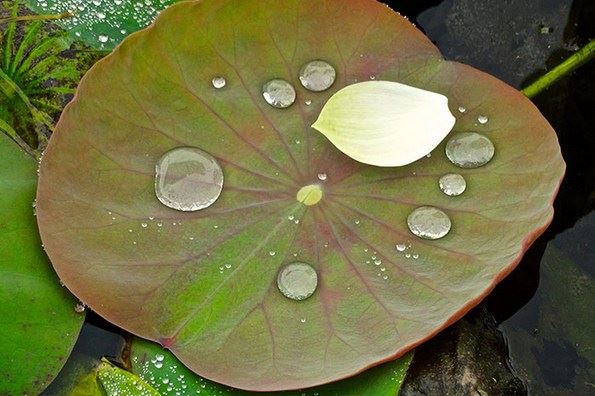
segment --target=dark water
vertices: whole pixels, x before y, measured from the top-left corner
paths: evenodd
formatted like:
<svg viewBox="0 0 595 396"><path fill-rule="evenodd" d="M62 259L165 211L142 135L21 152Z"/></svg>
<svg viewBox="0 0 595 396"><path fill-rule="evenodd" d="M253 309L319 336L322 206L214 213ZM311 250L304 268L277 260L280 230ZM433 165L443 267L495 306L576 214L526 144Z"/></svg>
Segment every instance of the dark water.
<svg viewBox="0 0 595 396"><path fill-rule="evenodd" d="M567 166L567 174L555 204L555 215L552 225L533 245L517 268L482 304L494 318L508 342L510 362L516 376L523 381L530 394L595 394L594 365L595 361L593 276L595 272L595 259L592 248L595 231L595 214L575 223L595 210L595 194L594 139L595 85L595 61L566 78L533 100L557 132ZM463 62L490 73L517 88L521 88L559 63L595 36L595 0L443 0L401 0L385 2L418 25L441 50L447 59ZM90 312L82 335L74 351L71 366L86 365L104 355L117 357L123 346L123 339L115 328ZM45 394L55 394L67 384L74 368L67 366L57 381Z"/></svg>

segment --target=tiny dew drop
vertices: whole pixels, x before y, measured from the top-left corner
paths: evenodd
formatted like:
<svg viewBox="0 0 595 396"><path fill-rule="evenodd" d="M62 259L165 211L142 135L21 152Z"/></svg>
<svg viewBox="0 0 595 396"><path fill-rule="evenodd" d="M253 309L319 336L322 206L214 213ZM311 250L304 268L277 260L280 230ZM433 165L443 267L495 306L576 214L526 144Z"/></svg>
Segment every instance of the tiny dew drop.
<svg viewBox="0 0 595 396"><path fill-rule="evenodd" d="M458 110L460 113L464 113L466 112L466 108L464 106L460 106L459 105Z"/></svg>
<svg viewBox="0 0 595 396"><path fill-rule="evenodd" d="M485 165L493 158L495 151L494 146L490 139L483 135L473 132L463 132L454 135L448 142L445 149L447 157L453 164L462 168L476 168Z"/></svg>
<svg viewBox="0 0 595 396"><path fill-rule="evenodd" d="M411 212L407 219L407 223L410 230L413 234L421 238L433 240L442 238L447 235L451 228L451 221L447 214L437 208L429 206L422 206Z"/></svg>
<svg viewBox="0 0 595 396"><path fill-rule="evenodd" d="M479 115L477 119L479 123L483 125L487 123L488 123L489 120L487 116L483 115Z"/></svg>
<svg viewBox="0 0 595 396"><path fill-rule="evenodd" d="M302 85L307 89L311 91L318 92L325 91L333 85L336 77L336 72L333 66L326 62L321 60L314 60L303 65L300 71L299 78Z"/></svg>
<svg viewBox="0 0 595 396"><path fill-rule="evenodd" d="M397 251L401 252L405 251L407 247L406 246L405 244L398 244L394 247L396 247Z"/></svg>
<svg viewBox="0 0 595 396"><path fill-rule="evenodd" d="M159 201L170 208L182 211L195 211L209 207L219 198L223 187L223 172L216 159L209 154L199 149L190 147L180 147L167 152L159 160L156 165L155 192Z"/></svg>
<svg viewBox="0 0 595 396"><path fill-rule="evenodd" d="M106 43L108 41L109 37L106 35L99 35L98 37L98 41L102 43Z"/></svg>
<svg viewBox="0 0 595 396"><path fill-rule="evenodd" d="M442 176L439 180L439 186L443 193L449 196L456 196L461 195L465 191L466 187L466 182L463 176L459 174L454 173L450 173Z"/></svg>
<svg viewBox="0 0 595 396"><path fill-rule="evenodd" d="M265 101L270 105L277 108L286 108L292 105L296 98L296 93L294 87L287 81L280 79L273 79L263 85L262 92Z"/></svg>
<svg viewBox="0 0 595 396"><path fill-rule="evenodd" d="M212 79L212 84L214 88L219 89L220 89L226 86L226 80L225 78L220 76L217 76Z"/></svg>
<svg viewBox="0 0 595 396"><path fill-rule="evenodd" d="M325 173L319 173L317 176L319 180L324 181L328 180L327 179L327 174Z"/></svg>
<svg viewBox="0 0 595 396"><path fill-rule="evenodd" d="M301 262L294 262L283 267L279 272L277 278L277 284L278 288L285 297L294 300L303 300L311 296L316 289L318 281L317 274L315 270L309 264Z"/></svg>

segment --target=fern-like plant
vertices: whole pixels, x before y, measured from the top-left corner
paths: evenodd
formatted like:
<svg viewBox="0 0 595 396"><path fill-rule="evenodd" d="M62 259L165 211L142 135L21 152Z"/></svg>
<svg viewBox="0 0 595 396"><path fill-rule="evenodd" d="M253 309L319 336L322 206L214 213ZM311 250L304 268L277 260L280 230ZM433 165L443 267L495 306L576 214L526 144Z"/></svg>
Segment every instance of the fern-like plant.
<svg viewBox="0 0 595 396"><path fill-rule="evenodd" d="M61 102L63 95L72 92L81 75L76 66L76 62L60 55L72 46L64 31L58 30L48 33L43 24L45 20L70 17L70 14L52 15L19 15L19 1L3 1L4 17L0 18L0 130L9 135L22 146L31 147L34 151L41 152L47 143L48 136L52 129L55 117L62 109Z"/></svg>

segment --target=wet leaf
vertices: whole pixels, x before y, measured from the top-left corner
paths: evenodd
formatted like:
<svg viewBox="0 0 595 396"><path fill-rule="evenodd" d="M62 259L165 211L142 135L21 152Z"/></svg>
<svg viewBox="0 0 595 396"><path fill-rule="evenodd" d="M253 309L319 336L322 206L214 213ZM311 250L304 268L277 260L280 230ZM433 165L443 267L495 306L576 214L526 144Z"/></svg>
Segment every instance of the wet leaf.
<svg viewBox="0 0 595 396"><path fill-rule="evenodd" d="M132 367L134 372L163 394L194 394L199 393L204 396L215 396L225 394L233 396L241 396L254 395L255 393L232 388L209 381L195 374L184 366L172 353L164 349L160 345L137 338L132 341L131 353ZM380 396L392 396L397 395L413 356L413 351L396 360L382 364L352 378L305 390L293 391L258 393L267 396L353 396L369 395Z"/></svg>
<svg viewBox="0 0 595 396"><path fill-rule="evenodd" d="M83 1L79 0L26 0L28 7L39 14L56 14L66 12L74 13L74 18L66 18L55 22L66 30L73 39L80 39L96 49L113 49L123 39L128 35L147 26L161 10L178 0L88 0Z"/></svg>
<svg viewBox="0 0 595 396"><path fill-rule="evenodd" d="M32 207L37 181L35 160L24 152L4 134L0 133L0 343L0 394L37 394L47 386L57 374L65 362L74 344L85 316L74 311L76 300L61 286L41 246Z"/></svg>
<svg viewBox="0 0 595 396"><path fill-rule="evenodd" d="M552 220L552 202L565 168L554 131L527 98L500 81L470 67L443 60L434 45L402 17L372 0L353 0L347 9L341 1L208 0L177 4L164 11L152 27L125 40L117 50L94 67L82 81L75 99L66 109L51 140L42 168L38 196L38 216L43 239L57 272L68 287L100 315L139 336L161 343L200 376L238 388L265 391L305 388L341 379L403 354L461 317L515 267L525 250ZM488 136L496 150L492 160L480 168L457 168L445 155L446 138L429 157L399 168L380 168L362 164L342 154L321 134L310 127L331 95L347 85L372 78L394 81L445 95L457 120L452 133L460 137L452 157L464 159L465 147L479 142L470 131ZM223 168L224 184L220 197L207 209L183 213L161 204L155 195L155 165L169 150L183 146L196 147L212 155ZM310 264L319 276L314 294L300 302L285 297L277 288L277 271L294 260ZM336 79L328 91L307 91L298 76L303 65L320 58L336 68ZM455 198L440 190L439 177L456 171L466 179L465 193ZM284 79L295 88L295 102L283 110L267 104L274 96L284 104L291 102L291 90L261 91L273 79ZM429 205L412 219L440 219L439 227L415 227L422 240L409 231L407 219L416 207ZM214 77L225 77L226 85L213 86ZM484 151L473 157L471 163L484 162Z"/></svg>
<svg viewBox="0 0 595 396"><path fill-rule="evenodd" d="M97 369L97 378L108 396L128 395L131 396L160 396L160 393L156 391L153 387L137 376L110 363L107 359L102 359L102 361Z"/></svg>

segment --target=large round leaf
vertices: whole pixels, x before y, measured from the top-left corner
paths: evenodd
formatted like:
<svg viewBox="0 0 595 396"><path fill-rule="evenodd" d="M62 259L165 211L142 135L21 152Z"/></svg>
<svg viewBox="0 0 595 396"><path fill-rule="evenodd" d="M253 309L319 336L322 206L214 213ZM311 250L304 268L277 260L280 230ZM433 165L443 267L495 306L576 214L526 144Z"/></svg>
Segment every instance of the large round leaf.
<svg viewBox="0 0 595 396"><path fill-rule="evenodd" d="M0 395L37 394L47 387L63 366L75 342L85 315L75 312L76 300L61 286L41 246L32 207L37 182L36 161L24 152L4 134L0 132Z"/></svg>
<svg viewBox="0 0 595 396"><path fill-rule="evenodd" d="M552 219L552 201L565 168L554 132L529 100L505 84L471 67L443 60L435 47L407 21L374 0L299 0L208 0L176 4L164 11L151 28L127 38L117 50L94 67L81 82L77 96L63 114L42 164L38 203L39 224L48 253L60 277L75 294L105 318L138 335L162 343L192 370L209 379L247 390L276 390L301 388L337 380L399 356L451 324L482 299L517 264L526 249ZM430 157L401 168L375 168L349 159L310 126L330 96L348 84L372 78L399 82L444 94L458 118L453 132L476 131L489 136L496 148L495 158L483 168L460 170L446 159L443 142ZM200 212L182 213L163 206L154 195L155 163L166 151L181 146L195 146L210 153L221 163L226 180L222 195L214 205ZM276 288L277 269L294 259L310 263L319 273L318 289L311 298L300 302L287 299ZM419 205L433 205L447 212L454 224L449 235L437 241L418 240L407 230L407 215ZM305 91L297 76L302 64L321 57L337 69L337 80L330 90L320 93ZM273 109L262 99L261 86L271 78L283 78L295 85L298 101L288 109ZM457 170L468 180L467 192L456 198L445 196L438 187L438 176ZM323 197L315 206L304 206L295 199L297 190L314 182L322 185ZM227 78L227 86L215 90L210 81L219 74ZM394 245L410 243L412 247L400 253ZM476 121L480 115L489 117L487 124Z"/></svg>

